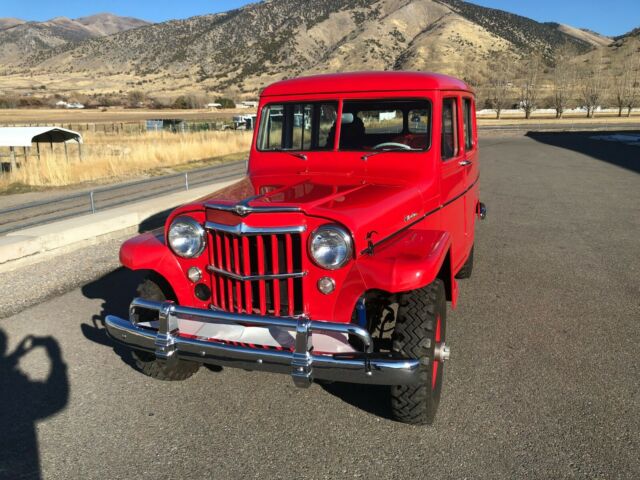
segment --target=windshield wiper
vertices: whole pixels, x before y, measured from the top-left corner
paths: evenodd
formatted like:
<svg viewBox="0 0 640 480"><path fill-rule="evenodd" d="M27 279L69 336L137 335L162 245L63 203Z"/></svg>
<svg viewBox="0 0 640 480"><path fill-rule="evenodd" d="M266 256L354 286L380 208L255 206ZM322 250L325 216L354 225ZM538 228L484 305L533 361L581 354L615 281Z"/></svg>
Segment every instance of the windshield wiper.
<svg viewBox="0 0 640 480"><path fill-rule="evenodd" d="M376 155L390 152L407 151L420 151L420 149L412 148L404 148L397 147L393 148L389 148L382 150L372 152L368 154L362 155L361 160L366 161L371 157Z"/></svg>

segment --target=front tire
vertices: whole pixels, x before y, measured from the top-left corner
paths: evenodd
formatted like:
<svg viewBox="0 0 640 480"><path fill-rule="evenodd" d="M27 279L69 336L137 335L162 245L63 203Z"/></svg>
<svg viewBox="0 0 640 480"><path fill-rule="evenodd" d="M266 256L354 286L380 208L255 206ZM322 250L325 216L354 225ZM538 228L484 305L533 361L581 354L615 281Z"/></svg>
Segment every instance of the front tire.
<svg viewBox="0 0 640 480"><path fill-rule="evenodd" d="M195 374L199 369L201 364L184 360L180 360L170 363L158 360L153 353L133 350L132 354L137 368L144 374L155 379L165 381L175 381L186 380ZM170 288L163 279L155 275L151 275L144 280L137 288L137 295L144 299L162 302L166 300L176 300ZM140 321L146 321L142 317Z"/></svg>
<svg viewBox="0 0 640 480"><path fill-rule="evenodd" d="M443 357L441 352L445 349L446 319L446 295L443 280L437 279L426 287L407 293L399 304L395 328L392 338L392 351L404 358L420 359L420 384L391 386L391 400L392 414L395 419L404 423L420 425L431 425L435 418L440 399L443 379Z"/></svg>

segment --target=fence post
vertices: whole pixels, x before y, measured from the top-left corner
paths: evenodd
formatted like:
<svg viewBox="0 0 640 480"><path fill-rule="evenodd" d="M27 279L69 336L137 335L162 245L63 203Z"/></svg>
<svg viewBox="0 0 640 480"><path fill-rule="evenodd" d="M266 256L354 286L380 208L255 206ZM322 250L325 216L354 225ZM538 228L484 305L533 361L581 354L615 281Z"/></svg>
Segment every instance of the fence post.
<svg viewBox="0 0 640 480"><path fill-rule="evenodd" d="M16 157L15 153L15 149L14 147L10 147L10 167L12 171L15 171L17 168Z"/></svg>
<svg viewBox="0 0 640 480"><path fill-rule="evenodd" d="M185 190L189 190L188 174L189 173L185 172Z"/></svg>
<svg viewBox="0 0 640 480"><path fill-rule="evenodd" d="M95 206L94 195L94 191L92 191L91 190L90 195L91 213L94 214L95 212Z"/></svg>

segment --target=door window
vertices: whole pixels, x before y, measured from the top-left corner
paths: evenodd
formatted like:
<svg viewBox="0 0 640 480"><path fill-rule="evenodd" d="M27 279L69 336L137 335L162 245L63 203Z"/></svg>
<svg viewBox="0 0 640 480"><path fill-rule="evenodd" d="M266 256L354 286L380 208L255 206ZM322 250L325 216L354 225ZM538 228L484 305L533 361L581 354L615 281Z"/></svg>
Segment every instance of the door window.
<svg viewBox="0 0 640 480"><path fill-rule="evenodd" d="M463 125L464 131L465 151L471 151L474 147L473 141L474 137L472 117L473 113L472 104L472 100L469 98L463 98Z"/></svg>
<svg viewBox="0 0 640 480"><path fill-rule="evenodd" d="M457 100L454 98L443 99L442 124L441 159L445 160L458 156L459 150L457 128Z"/></svg>

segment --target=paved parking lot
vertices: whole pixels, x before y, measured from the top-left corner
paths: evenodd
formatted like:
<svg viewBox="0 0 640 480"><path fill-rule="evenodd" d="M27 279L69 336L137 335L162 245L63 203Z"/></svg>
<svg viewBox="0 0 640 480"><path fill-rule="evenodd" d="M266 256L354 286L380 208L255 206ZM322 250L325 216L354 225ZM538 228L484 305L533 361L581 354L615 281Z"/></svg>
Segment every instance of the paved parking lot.
<svg viewBox="0 0 640 480"><path fill-rule="evenodd" d="M399 478L640 478L640 146L590 139L590 135L550 133L516 137L491 137L482 139L482 198L489 207L489 217L478 228L474 277L461 282L459 308L449 314L448 339L452 349L437 423L431 428L406 426L389 420L384 388L336 385L297 390L286 376L204 368L194 377L178 384L150 380L133 369L126 355L114 348L101 327L104 312L124 314L137 279L122 269L0 321L0 478L100 479L109 478ZM33 349L11 354L28 335L36 336ZM33 278L34 290L41 280Z"/></svg>

